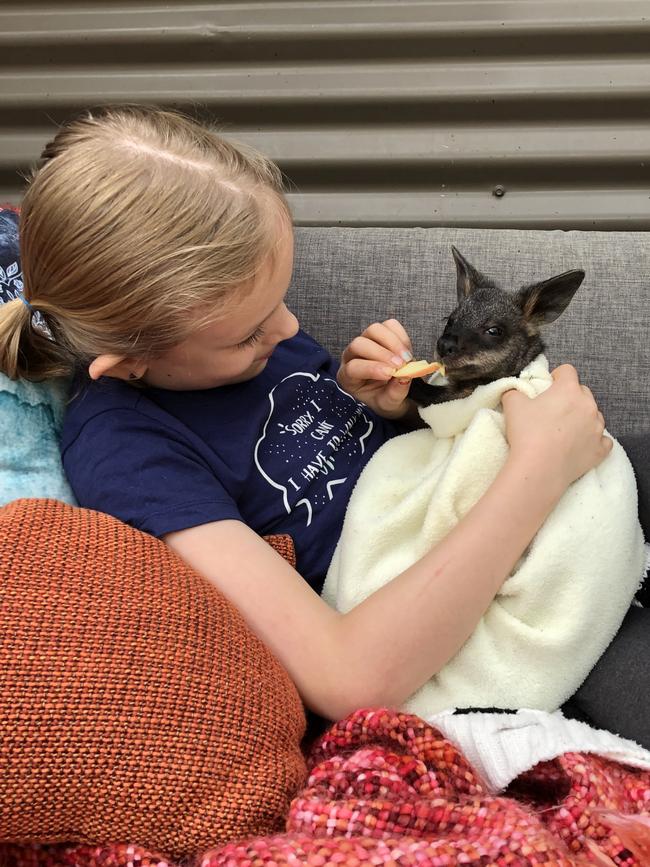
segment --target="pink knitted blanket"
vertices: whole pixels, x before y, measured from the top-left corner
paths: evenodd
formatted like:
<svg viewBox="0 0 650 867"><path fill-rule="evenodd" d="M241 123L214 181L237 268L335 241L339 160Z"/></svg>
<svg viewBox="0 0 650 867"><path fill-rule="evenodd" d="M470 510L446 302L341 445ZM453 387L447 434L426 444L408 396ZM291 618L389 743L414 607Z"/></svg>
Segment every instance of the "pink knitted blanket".
<svg viewBox="0 0 650 867"><path fill-rule="evenodd" d="M284 834L230 843L197 859L196 867L245 867L281 865L348 865L354 867L409 865L428 867L462 864L474 867L493 865L637 865L650 864L650 772L632 769L598 757L568 753L553 761L543 763L514 782L505 796L493 795L455 746L417 716L383 710L360 710L330 728L312 748L309 759L310 773L306 786L292 802ZM0 846L0 865L15 867L176 867L161 856L145 851L133 843L112 845Z"/></svg>

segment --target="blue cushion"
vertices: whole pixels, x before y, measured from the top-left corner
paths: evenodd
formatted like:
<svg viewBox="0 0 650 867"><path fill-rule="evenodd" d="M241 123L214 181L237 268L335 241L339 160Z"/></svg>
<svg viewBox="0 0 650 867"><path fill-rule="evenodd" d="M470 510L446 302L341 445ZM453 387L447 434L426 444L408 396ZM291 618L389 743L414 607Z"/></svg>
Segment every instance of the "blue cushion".
<svg viewBox="0 0 650 867"><path fill-rule="evenodd" d="M3 435L0 447L0 505L19 498L52 498L74 504L75 500L64 473L59 452L59 440L68 388L67 382L59 381L36 383L25 381L13 381L0 373L0 425ZM18 215L12 210L0 208L0 304L13 299L23 288L18 245Z"/></svg>

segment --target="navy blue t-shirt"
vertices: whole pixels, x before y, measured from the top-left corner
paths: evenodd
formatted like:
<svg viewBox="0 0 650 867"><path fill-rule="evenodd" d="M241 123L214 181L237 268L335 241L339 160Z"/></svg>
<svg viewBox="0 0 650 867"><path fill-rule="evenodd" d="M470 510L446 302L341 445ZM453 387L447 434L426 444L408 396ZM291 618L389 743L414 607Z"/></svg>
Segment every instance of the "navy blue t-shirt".
<svg viewBox="0 0 650 867"><path fill-rule="evenodd" d="M358 476L370 457L387 439L399 432L394 424L380 417L340 389L336 381L337 365L323 348L302 331L279 345L261 373L247 382L199 391L175 391L153 388L140 389L109 377L85 384L70 404L61 441L64 467L80 505L107 513L155 536L222 519L241 519L258 534L289 533L295 542L298 570L319 593L341 530L345 509Z"/></svg>

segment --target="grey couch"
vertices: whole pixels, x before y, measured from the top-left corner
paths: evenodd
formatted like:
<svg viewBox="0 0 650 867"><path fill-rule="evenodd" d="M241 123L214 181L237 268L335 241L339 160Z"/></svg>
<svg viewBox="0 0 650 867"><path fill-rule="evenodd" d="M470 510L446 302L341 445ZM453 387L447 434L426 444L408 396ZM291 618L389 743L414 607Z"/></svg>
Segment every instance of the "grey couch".
<svg viewBox="0 0 650 867"><path fill-rule="evenodd" d="M610 430L616 436L650 430L650 234L639 232L602 232L454 229L401 229L297 228L296 233L296 261L289 301L304 328L336 355L370 322L395 316L404 324L412 339L417 357L431 357L434 343L456 302L455 269L449 246L454 243L475 266L506 288L515 288L573 268L585 269L586 278L565 314L545 331L551 365L569 362L576 366L583 381L593 389Z"/></svg>

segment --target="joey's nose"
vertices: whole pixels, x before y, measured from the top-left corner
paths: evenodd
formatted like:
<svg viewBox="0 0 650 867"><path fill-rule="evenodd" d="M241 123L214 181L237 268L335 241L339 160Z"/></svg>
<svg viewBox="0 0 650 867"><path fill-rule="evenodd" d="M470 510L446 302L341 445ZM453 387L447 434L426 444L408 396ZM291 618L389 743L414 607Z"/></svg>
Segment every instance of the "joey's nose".
<svg viewBox="0 0 650 867"><path fill-rule="evenodd" d="M458 341L455 336L445 335L443 334L439 339L437 343L437 351L439 356L442 360L454 354L458 351Z"/></svg>

